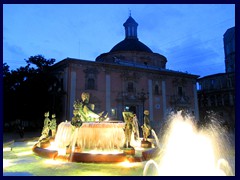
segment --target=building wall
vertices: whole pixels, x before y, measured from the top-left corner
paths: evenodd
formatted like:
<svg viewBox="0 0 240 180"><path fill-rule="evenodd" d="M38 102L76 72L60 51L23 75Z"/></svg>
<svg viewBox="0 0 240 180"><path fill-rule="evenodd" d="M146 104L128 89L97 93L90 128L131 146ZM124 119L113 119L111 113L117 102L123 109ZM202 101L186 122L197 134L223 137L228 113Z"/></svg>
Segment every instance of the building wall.
<svg viewBox="0 0 240 180"><path fill-rule="evenodd" d="M198 96L200 117L200 122L205 123L211 119L211 117L209 118L209 112L211 112L210 114L216 114L218 118L217 118L220 124L225 125L229 129L235 131L235 27L233 27L228 29L224 34L224 38L223 40L224 44L225 64L225 73L221 73L209 75L198 79L199 88L198 92Z"/></svg>
<svg viewBox="0 0 240 180"><path fill-rule="evenodd" d="M235 27L231 27L233 28L229 28L224 34L224 46L225 62L225 72L229 73L230 72L235 72Z"/></svg>
<svg viewBox="0 0 240 180"><path fill-rule="evenodd" d="M210 120L207 116L209 111L213 114L212 115L216 114L218 118L219 123L223 125L224 125L231 130L234 130L235 126L235 84L234 73L220 73L202 78L199 79L198 82L200 84L200 88L198 91L199 111L201 115L199 120L203 123L207 123L204 121L208 121Z"/></svg>
<svg viewBox="0 0 240 180"><path fill-rule="evenodd" d="M175 109L176 110L184 108L190 112L191 112L196 110L194 102L197 102L197 98L194 98L194 93L193 84L196 84L196 80L197 76L190 75L183 73L177 73L161 71L157 71L146 69L141 69L134 67L128 67L110 64L92 62L73 59L67 59L55 65L55 71L58 71L64 67L62 75L64 86L64 91L66 91L66 95L64 97L64 102L66 102L65 109L66 113L61 119L70 121L73 116L73 104L76 99L81 100L81 92L90 92L90 103L95 104L95 111L99 113L106 110L109 113L109 117L113 120L123 120L122 112L127 106L137 114L141 126L143 123L143 110L145 109L150 110L150 118L151 124L156 131L159 131L164 121L166 121L166 116L169 110ZM178 94L178 86L183 86L183 96L189 99L187 102L176 102L180 97ZM88 89L86 83L89 77L95 79L95 84L94 89ZM142 93L142 88L147 97L144 103L144 109L143 108L143 102L140 98L139 94ZM128 92L128 82L133 83L133 92ZM158 92L156 92L156 84L158 87ZM176 100L173 103L172 100Z"/></svg>
<svg viewBox="0 0 240 180"><path fill-rule="evenodd" d="M117 65L119 61L126 62L130 62L134 64L141 64L147 66L155 66L161 68L166 68L166 64L167 60L164 56L157 53L140 52L136 51L127 51L125 52L121 51L119 52L114 52L101 54L100 56L96 58L96 61L103 62L112 63L116 63Z"/></svg>

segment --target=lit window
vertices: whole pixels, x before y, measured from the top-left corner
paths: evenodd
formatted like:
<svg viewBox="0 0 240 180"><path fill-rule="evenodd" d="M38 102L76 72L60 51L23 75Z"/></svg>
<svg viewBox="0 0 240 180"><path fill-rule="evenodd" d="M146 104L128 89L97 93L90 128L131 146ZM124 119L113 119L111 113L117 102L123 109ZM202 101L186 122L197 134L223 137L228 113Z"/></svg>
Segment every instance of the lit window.
<svg viewBox="0 0 240 180"><path fill-rule="evenodd" d="M112 108L111 111L111 116L116 116L116 109Z"/></svg>

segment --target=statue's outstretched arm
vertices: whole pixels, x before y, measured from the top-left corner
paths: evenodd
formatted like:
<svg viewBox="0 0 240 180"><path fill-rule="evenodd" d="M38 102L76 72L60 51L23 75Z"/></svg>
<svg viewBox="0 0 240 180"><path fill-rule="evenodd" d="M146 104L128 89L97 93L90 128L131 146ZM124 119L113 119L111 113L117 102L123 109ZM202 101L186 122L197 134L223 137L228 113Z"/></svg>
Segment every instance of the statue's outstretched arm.
<svg viewBox="0 0 240 180"><path fill-rule="evenodd" d="M99 118L100 116L92 111L86 106L85 105L83 110L85 113L86 114L90 117L95 118Z"/></svg>

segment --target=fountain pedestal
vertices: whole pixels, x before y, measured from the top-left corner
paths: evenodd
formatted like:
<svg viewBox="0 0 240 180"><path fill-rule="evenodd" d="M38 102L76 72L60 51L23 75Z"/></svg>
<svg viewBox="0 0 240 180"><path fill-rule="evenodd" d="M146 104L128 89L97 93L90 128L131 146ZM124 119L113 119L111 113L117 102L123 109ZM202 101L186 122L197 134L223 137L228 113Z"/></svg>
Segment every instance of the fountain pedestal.
<svg viewBox="0 0 240 180"><path fill-rule="evenodd" d="M122 149L124 154L129 155L135 155L135 149L133 148L124 148Z"/></svg>
<svg viewBox="0 0 240 180"><path fill-rule="evenodd" d="M143 140L141 142L141 147L144 148L151 148L152 147L152 143L146 140L147 141Z"/></svg>

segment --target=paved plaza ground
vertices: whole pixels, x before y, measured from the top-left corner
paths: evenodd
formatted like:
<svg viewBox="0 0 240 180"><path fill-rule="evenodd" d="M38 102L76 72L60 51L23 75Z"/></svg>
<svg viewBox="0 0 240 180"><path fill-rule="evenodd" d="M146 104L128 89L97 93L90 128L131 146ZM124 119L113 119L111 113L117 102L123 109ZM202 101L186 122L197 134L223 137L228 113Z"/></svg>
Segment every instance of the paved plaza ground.
<svg viewBox="0 0 240 180"><path fill-rule="evenodd" d="M4 132L3 135L3 143L8 142L12 140L19 141L25 141L30 139L37 138L41 136L41 131L36 131L32 132L30 131L26 131L28 132L24 132L24 135L22 139L19 134L20 133L14 132Z"/></svg>
<svg viewBox="0 0 240 180"><path fill-rule="evenodd" d="M40 136L40 132L25 132L24 138L20 138L19 134L15 133L3 133L3 144L13 149L10 151L3 152L3 176L143 176L144 169L147 162L138 162L126 164L122 163L81 163L63 162L59 162L37 156L38 155L33 154L32 149L33 146L37 141ZM231 141L232 146L228 156L227 160L231 166L233 175L235 175L235 137L233 134L229 134ZM150 166L147 174L152 175L156 175L156 168ZM11 140L15 141L11 145ZM157 162L158 160L158 156L155 160ZM9 141L10 144L6 145Z"/></svg>

